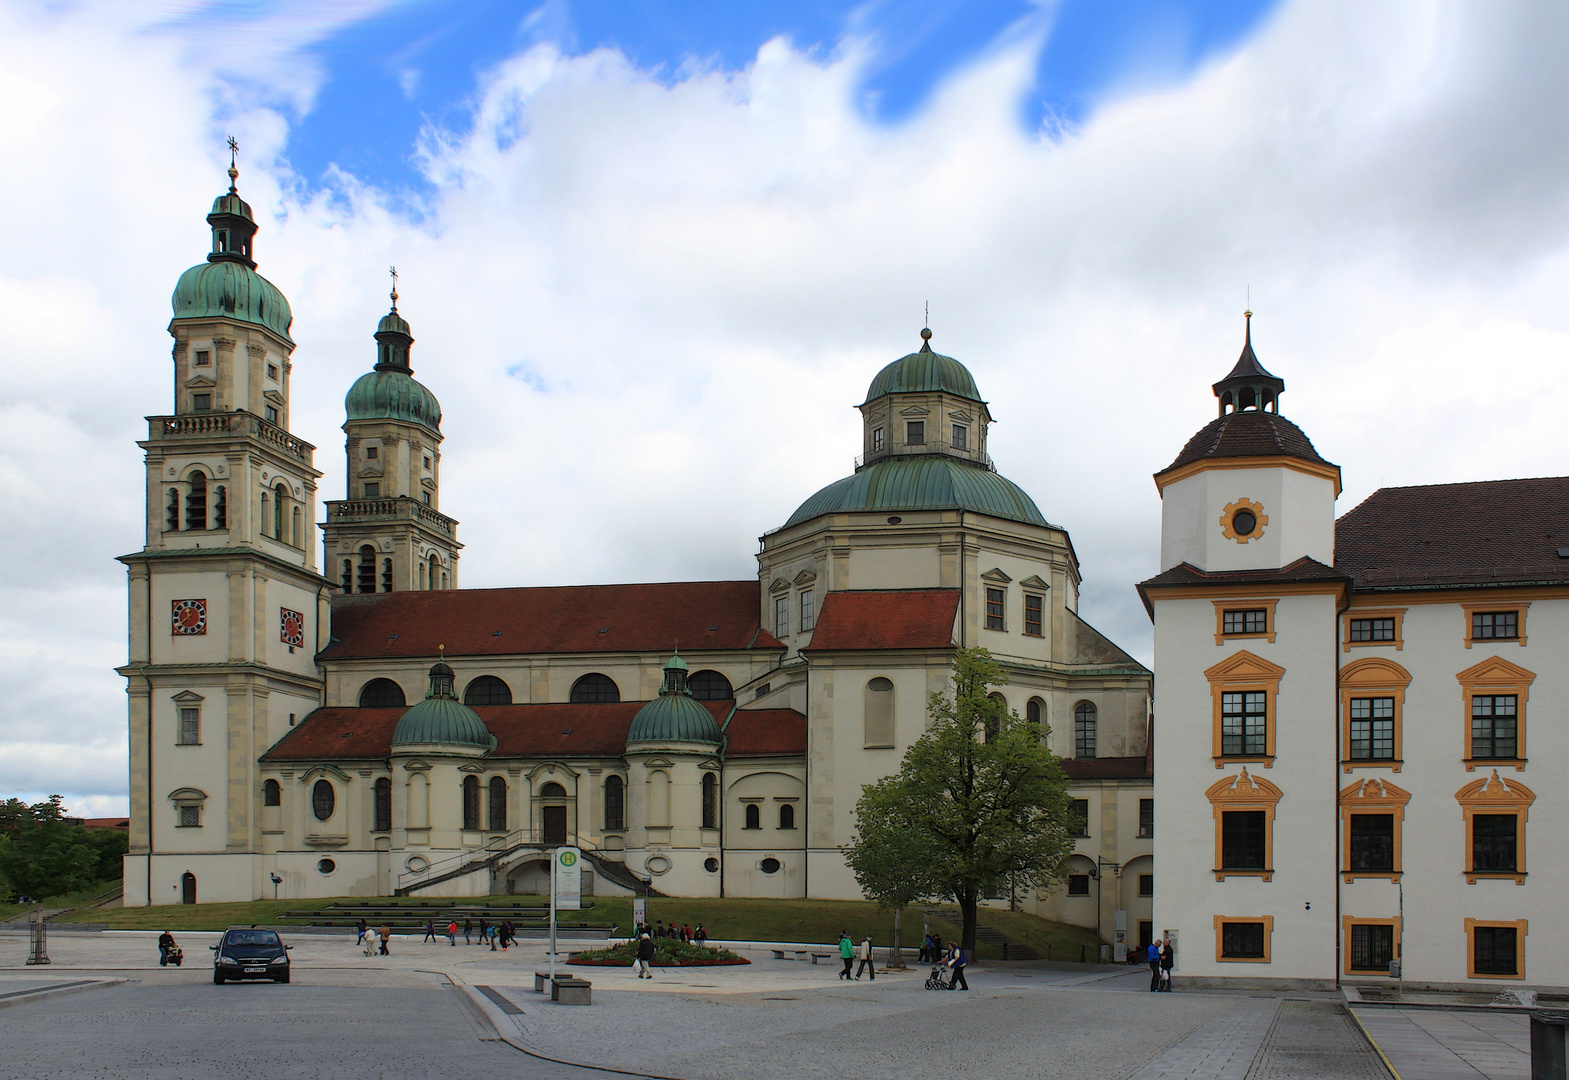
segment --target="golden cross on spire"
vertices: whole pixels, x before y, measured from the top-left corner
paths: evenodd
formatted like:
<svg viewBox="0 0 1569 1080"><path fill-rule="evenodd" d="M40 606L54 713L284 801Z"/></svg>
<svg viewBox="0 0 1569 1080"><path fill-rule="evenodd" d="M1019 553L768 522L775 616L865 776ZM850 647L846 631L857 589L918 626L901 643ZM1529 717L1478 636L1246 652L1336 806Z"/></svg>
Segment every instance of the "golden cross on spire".
<svg viewBox="0 0 1569 1080"><path fill-rule="evenodd" d="M392 289L390 295L392 306L392 310L396 312L396 305L399 298L397 287L398 272L395 266L390 266L389 271L392 281Z"/></svg>
<svg viewBox="0 0 1569 1080"><path fill-rule="evenodd" d="M238 174L237 163L238 144L236 139L232 135L227 138L227 146L231 152L231 164L228 171L228 174L231 180L230 192L235 194L236 188L235 186Z"/></svg>

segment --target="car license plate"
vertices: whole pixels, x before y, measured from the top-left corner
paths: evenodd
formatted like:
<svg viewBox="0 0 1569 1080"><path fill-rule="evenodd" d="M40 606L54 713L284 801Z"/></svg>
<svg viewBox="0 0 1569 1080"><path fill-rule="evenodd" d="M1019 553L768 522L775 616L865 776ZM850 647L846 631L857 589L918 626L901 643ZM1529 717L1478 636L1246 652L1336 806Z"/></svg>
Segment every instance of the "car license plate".
<svg viewBox="0 0 1569 1080"><path fill-rule="evenodd" d="M242 972L246 974L261 974L265 973L267 969L264 967L243 967Z"/></svg>

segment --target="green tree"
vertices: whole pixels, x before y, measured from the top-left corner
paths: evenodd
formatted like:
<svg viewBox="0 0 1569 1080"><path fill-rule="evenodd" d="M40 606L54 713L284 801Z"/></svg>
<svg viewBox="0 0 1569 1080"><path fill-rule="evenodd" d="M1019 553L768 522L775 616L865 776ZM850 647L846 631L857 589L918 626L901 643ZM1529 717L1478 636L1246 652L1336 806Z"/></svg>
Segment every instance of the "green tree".
<svg viewBox="0 0 1569 1080"><path fill-rule="evenodd" d="M898 773L866 788L857 807L858 835L846 853L852 860L865 848L870 867L899 862L915 884L912 900L921 896L951 898L962 911L961 946L973 956L978 904L982 897L1015 888L1048 887L1061 879L1072 848L1067 780L1058 759L1044 744L1045 729L1009 713L1002 699L988 696L991 689L1006 682L1005 675L986 649L961 649L956 653L950 693L932 695L928 706L929 730L907 750ZM881 881L895 871L880 870L868 878ZM889 834L902 829L906 839L894 843Z"/></svg>
<svg viewBox="0 0 1569 1080"><path fill-rule="evenodd" d="M12 895L38 899L84 888L99 880L100 853L87 838L87 829L65 821L62 795L53 795L47 801L27 806L12 798L0 810L0 828L6 832L6 841L0 848L0 877L4 878Z"/></svg>
<svg viewBox="0 0 1569 1080"><path fill-rule="evenodd" d="M856 837L842 850L864 895L886 909L891 909L894 917L893 967L903 969L901 927L903 909L911 903L944 895L944 884L933 872L924 839L910 827L904 815L903 792L899 777L890 777L866 787L855 809Z"/></svg>

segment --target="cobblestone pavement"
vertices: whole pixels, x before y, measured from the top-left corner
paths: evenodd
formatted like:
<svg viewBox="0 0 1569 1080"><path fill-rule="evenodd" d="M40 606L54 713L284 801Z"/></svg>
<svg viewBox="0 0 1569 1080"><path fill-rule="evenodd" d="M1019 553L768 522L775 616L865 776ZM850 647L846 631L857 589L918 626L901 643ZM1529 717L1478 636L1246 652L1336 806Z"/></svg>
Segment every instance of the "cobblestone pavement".
<svg viewBox="0 0 1569 1080"><path fill-rule="evenodd" d="M1356 1017L1403 1080L1530 1080L1529 1017L1520 1013L1415 1009L1357 1008Z"/></svg>

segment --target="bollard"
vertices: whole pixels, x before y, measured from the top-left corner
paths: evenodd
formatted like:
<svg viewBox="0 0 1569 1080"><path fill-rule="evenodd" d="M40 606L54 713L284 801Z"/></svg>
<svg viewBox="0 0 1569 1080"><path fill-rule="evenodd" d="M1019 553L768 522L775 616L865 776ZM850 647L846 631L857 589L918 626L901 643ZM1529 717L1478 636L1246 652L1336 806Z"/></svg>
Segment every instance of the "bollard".
<svg viewBox="0 0 1569 1080"><path fill-rule="evenodd" d="M1569 1073L1566 1069L1566 1028L1569 1024L1569 1012L1560 1010L1539 1009L1532 1011L1530 1023L1531 1080L1569 1080Z"/></svg>
<svg viewBox="0 0 1569 1080"><path fill-rule="evenodd" d="M1081 944L1081 953L1079 962L1083 963L1086 962L1086 951L1087 947Z"/></svg>

